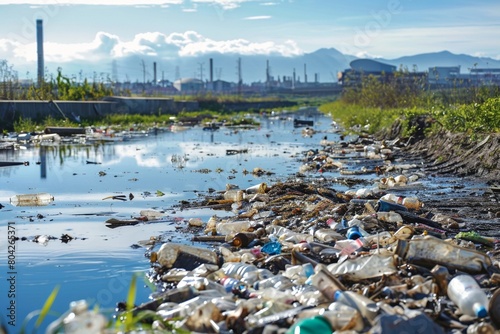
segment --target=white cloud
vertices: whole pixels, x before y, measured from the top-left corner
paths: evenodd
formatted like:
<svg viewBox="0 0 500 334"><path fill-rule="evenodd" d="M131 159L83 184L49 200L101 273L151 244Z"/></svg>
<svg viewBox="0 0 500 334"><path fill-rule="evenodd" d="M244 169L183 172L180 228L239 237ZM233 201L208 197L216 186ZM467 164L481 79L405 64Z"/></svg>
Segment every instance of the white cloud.
<svg viewBox="0 0 500 334"><path fill-rule="evenodd" d="M258 54L262 55L277 54L285 56L299 55L303 53L294 41L289 40L281 44L269 41L265 42L252 42L244 39L224 40L219 41L207 38L194 31L187 31L182 33L173 33L168 35L158 32L149 32L137 34L132 40L126 41L121 40L118 36L104 32L97 33L93 41L84 43L61 43L48 41L44 42L44 54L46 62L63 63L78 61L94 62L107 61L111 58L123 58L131 56L149 56L161 59L170 59L180 56L195 56L208 53L235 54L249 55ZM23 44L19 42L6 39L0 39L0 52L8 59L15 59L30 63L37 62L36 42Z"/></svg>
<svg viewBox="0 0 500 334"><path fill-rule="evenodd" d="M118 1L114 0L42 0L44 1L36 0L0 0L0 5L26 4L34 6L45 5L43 6L50 5L105 5L128 6L142 6L157 5L164 6L170 4L182 4L185 0L122 0Z"/></svg>
<svg viewBox="0 0 500 334"><path fill-rule="evenodd" d="M255 1L257 0L192 0L192 2L199 3L204 3L216 5L226 10L234 9L240 7L241 4L245 2Z"/></svg>
<svg viewBox="0 0 500 334"><path fill-rule="evenodd" d="M277 44L273 42L253 43L244 39L240 39L225 41L216 41L208 39L203 39L203 40L185 45L178 53L182 56L195 56L207 53L218 52L225 54L230 53L237 53L243 55L253 55L257 54L262 55L278 54L284 56L293 56L303 54L302 50L297 45L294 41L287 41L283 44Z"/></svg>
<svg viewBox="0 0 500 334"><path fill-rule="evenodd" d="M244 18L246 20L263 20L270 19L273 17L271 16L253 16Z"/></svg>

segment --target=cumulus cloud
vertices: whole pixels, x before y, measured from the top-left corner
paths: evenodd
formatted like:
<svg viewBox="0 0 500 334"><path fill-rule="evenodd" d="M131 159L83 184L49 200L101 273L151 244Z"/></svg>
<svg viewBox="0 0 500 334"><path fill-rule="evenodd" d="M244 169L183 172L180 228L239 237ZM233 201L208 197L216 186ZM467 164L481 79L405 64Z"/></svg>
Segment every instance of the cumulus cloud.
<svg viewBox="0 0 500 334"><path fill-rule="evenodd" d="M195 31L187 31L182 33L176 32L168 35L158 32L149 32L137 34L132 40L124 41L117 36L106 32L98 32L92 42L82 43L60 43L48 41L44 42L44 54L46 62L65 63L83 60L89 62L109 61L110 58L118 59L133 56L147 56L162 59L172 59L176 57L184 57L197 56L209 53L255 55L269 55L273 54L287 56L301 55L303 52L294 41L289 40L281 44L269 41L265 42L254 42L243 39L225 40L215 40L207 38ZM7 58L22 59L26 62L36 62L37 53L36 48L36 43L28 43L24 44L20 42L6 39L0 39L0 49Z"/></svg>

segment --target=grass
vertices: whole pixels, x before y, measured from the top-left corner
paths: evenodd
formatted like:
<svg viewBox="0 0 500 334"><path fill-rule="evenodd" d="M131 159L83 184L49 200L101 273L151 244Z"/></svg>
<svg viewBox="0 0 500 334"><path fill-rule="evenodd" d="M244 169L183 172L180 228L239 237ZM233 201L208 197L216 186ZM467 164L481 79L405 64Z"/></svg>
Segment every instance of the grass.
<svg viewBox="0 0 500 334"><path fill-rule="evenodd" d="M114 321L109 319L106 333L122 333L145 330L151 330L153 321L157 321L163 329L162 333L188 333L181 329L174 328L172 319L165 321L153 311L145 310L138 312L134 312L136 297L138 278L143 278L145 284L154 292L155 288L148 280L144 273L140 272L135 272L132 276L126 299L126 310L118 314ZM58 294L60 286L58 285L52 291L45 301L41 309L31 312L24 320L20 332L22 334L27 333L27 325L33 318L37 317L32 333L39 332L40 327L50 313L58 316L51 309ZM58 333L62 329L63 323L53 323L51 329ZM99 313L99 308L97 304L90 312Z"/></svg>
<svg viewBox="0 0 500 334"><path fill-rule="evenodd" d="M400 108L379 108L359 105L341 100L325 104L319 107L321 111L330 115L334 120L343 125L346 129L361 128L368 133L372 134L388 128L396 121L401 121L403 125L403 136L411 136L416 130L412 125L412 121L418 117L423 116L431 120L433 125L427 131L432 132L441 129L456 133L466 133L475 138L480 134L495 133L500 132L500 97L491 97L482 102L466 103L445 106L437 104L428 106L419 106Z"/></svg>

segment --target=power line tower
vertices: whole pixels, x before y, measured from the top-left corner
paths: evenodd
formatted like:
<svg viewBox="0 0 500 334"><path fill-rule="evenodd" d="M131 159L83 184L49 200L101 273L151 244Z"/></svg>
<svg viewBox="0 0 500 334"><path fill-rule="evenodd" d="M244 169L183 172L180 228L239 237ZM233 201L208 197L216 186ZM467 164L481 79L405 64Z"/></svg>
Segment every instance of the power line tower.
<svg viewBox="0 0 500 334"><path fill-rule="evenodd" d="M143 84L147 83L146 82L146 68L144 60L141 60L142 69L143 75Z"/></svg>

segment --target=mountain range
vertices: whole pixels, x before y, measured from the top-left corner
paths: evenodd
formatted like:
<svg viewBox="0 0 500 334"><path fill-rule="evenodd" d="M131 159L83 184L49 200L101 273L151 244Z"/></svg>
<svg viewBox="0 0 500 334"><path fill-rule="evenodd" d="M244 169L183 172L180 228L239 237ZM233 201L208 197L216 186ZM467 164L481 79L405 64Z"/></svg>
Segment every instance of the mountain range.
<svg viewBox="0 0 500 334"><path fill-rule="evenodd" d="M232 82L238 82L238 73L242 74L241 78L244 83L259 82L265 82L268 68L270 76L277 80L290 79L295 75L296 80L302 82L337 82L337 73L349 68L350 61L359 58L344 54L333 48L323 48L311 53L306 53L300 56L288 57L277 55L261 55L211 54L195 57L178 58L176 65L177 76L182 78L191 77L206 80L210 80L210 59L212 59L212 76L213 80L219 79ZM471 68L500 68L500 61L492 58L479 57L463 54L455 54L448 51L442 51L431 53L426 53L392 59L374 58L374 60L399 67L406 68L411 71L415 70L421 72L437 66L460 66L461 73L469 73ZM167 78L171 81L175 78ZM241 68L240 73L237 68ZM160 80L161 75L157 75Z"/></svg>
<svg viewBox="0 0 500 334"><path fill-rule="evenodd" d="M98 62L82 61L77 64L64 64L63 69L63 74L76 77L75 73L83 73L82 68L92 71L79 76L103 80L108 76L113 80L139 82L153 82L154 74L154 62L157 66L157 80L163 80L173 81L180 78L196 78L205 81L210 80L210 63L212 63L212 80L220 80L237 83L240 75L243 83L248 84L258 82L265 83L267 72L275 80L291 79L295 74L296 82L310 82L330 83L337 82L337 73L348 69L351 61L358 58L354 56L345 54L334 48L323 48L313 52L291 57L286 57L279 54L263 55L247 55L215 53L196 56L185 56L167 60L152 56L144 55L135 55L117 59L112 62ZM392 59L373 58L380 62L421 72L437 66L460 66L460 71L464 74L469 73L472 68L500 69L500 60L463 54L455 54L448 51L441 51L432 53L426 53Z"/></svg>

